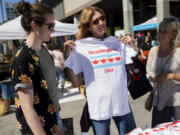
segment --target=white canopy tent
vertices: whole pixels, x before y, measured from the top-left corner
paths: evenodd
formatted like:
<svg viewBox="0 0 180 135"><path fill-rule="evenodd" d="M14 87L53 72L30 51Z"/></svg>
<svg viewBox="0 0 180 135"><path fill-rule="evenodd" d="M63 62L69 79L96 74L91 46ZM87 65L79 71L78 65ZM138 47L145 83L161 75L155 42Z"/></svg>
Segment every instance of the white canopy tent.
<svg viewBox="0 0 180 135"><path fill-rule="evenodd" d="M26 36L27 35L23 28L22 29L21 22L21 16L18 17L1 25L0 26L0 40L7 40L20 39L24 39ZM78 26L75 24L71 24L59 22L60 21L55 20L55 34L54 32L51 36L53 37L58 36L70 35L74 35L78 30Z"/></svg>

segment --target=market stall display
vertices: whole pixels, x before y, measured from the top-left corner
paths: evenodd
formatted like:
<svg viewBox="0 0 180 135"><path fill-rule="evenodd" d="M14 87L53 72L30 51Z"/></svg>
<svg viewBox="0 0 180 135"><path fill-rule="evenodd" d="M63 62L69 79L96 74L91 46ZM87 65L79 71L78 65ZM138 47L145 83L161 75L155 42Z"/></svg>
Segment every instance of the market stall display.
<svg viewBox="0 0 180 135"><path fill-rule="evenodd" d="M156 30L158 25L157 18L157 16L155 16L146 21L138 25L136 25L133 27L133 31L139 31L152 30ZM170 18L177 18L175 17L171 15ZM180 21L178 18L179 22L180 22Z"/></svg>
<svg viewBox="0 0 180 135"><path fill-rule="evenodd" d="M180 135L180 121L176 121L176 122L165 123L158 125L154 128L150 129L150 128L143 130L141 128L137 128L131 131L130 133L126 134L127 135Z"/></svg>

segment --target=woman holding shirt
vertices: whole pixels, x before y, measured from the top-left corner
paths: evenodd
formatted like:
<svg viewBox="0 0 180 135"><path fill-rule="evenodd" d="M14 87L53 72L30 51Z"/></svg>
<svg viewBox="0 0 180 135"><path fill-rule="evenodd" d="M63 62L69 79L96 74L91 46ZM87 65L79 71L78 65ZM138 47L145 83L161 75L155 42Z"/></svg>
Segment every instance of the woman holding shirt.
<svg viewBox="0 0 180 135"><path fill-rule="evenodd" d="M132 61L129 58L136 55L136 51L132 48L136 45L134 45L134 40L130 37L124 37L122 40L123 43L120 43L116 37L111 36L107 36L106 31L106 17L103 11L96 7L87 7L81 12L80 19L79 30L78 35L80 40L75 41L75 46L73 51L70 55L65 62L65 66L66 65L73 70L76 75L82 73L84 74L88 107L88 109L93 128L94 134L97 135L110 135L110 119L113 118L118 129L120 135L124 135L132 130L136 127L132 111L131 110L128 99L127 79L125 67L125 64ZM124 43L127 43L130 45L126 45Z"/></svg>

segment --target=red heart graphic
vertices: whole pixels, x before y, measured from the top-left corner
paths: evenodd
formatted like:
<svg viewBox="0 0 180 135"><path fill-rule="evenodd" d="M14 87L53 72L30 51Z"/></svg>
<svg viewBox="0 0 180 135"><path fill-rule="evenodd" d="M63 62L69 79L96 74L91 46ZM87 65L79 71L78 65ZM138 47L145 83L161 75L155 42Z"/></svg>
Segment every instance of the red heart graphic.
<svg viewBox="0 0 180 135"><path fill-rule="evenodd" d="M94 64L98 64L99 60L95 60L91 62Z"/></svg>
<svg viewBox="0 0 180 135"><path fill-rule="evenodd" d="M106 59L101 59L100 61L104 64L106 61Z"/></svg>
<svg viewBox="0 0 180 135"><path fill-rule="evenodd" d="M120 57L117 57L115 58L117 62L118 61L120 60Z"/></svg>
<svg viewBox="0 0 180 135"><path fill-rule="evenodd" d="M108 58L108 61L111 62L113 61L113 58Z"/></svg>

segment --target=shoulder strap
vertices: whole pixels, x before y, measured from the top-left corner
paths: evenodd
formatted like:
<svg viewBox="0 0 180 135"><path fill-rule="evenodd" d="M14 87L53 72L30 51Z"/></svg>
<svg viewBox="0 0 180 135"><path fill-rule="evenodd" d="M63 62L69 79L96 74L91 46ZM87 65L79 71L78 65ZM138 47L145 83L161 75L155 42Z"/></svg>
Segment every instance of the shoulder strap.
<svg viewBox="0 0 180 135"><path fill-rule="evenodd" d="M176 49L173 49L170 53L168 57L163 66L164 67L165 67L171 57L174 53ZM163 69L164 69L164 68L163 67Z"/></svg>
<svg viewBox="0 0 180 135"><path fill-rule="evenodd" d="M176 50L176 48L174 48L170 53L168 57L163 65L162 73L163 71L164 73L164 68L170 59L172 55L173 55ZM159 85L156 83L154 83L154 86L157 87Z"/></svg>

